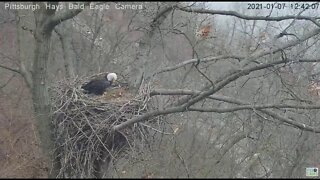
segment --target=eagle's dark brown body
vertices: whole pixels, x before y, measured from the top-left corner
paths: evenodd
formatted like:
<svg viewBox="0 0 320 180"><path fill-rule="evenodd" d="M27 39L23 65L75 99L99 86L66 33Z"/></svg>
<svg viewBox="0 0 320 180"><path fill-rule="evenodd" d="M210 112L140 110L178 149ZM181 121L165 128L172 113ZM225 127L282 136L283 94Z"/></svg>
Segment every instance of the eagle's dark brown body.
<svg viewBox="0 0 320 180"><path fill-rule="evenodd" d="M112 83L112 81L108 81L106 77L105 78L95 79L92 80L86 84L82 86L82 89L84 89L86 94L92 94L99 95L103 95L103 94L107 88L111 87Z"/></svg>

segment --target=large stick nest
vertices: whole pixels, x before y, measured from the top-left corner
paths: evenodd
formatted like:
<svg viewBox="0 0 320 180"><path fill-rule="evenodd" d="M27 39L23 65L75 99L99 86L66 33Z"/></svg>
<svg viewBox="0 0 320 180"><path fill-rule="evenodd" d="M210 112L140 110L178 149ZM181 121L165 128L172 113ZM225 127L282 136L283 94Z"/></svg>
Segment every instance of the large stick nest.
<svg viewBox="0 0 320 180"><path fill-rule="evenodd" d="M146 125L138 124L126 128L119 132L111 133L112 127L128 120L147 111L149 107L148 103L150 99L149 95L150 85L148 84L143 85L138 94L133 94L129 92L127 87L122 84L109 90L103 96L91 96L83 93L81 86L93 77L87 77L85 78L77 78L70 80L63 80L55 84L49 91L51 96L54 133L56 144L56 152L57 160L60 165L60 172L58 177L96 177L96 173L100 173L102 164L109 159L113 160L119 158L120 155L124 155L125 150L135 150L143 148L148 144L146 138L149 131ZM155 122L153 118L148 121Z"/></svg>

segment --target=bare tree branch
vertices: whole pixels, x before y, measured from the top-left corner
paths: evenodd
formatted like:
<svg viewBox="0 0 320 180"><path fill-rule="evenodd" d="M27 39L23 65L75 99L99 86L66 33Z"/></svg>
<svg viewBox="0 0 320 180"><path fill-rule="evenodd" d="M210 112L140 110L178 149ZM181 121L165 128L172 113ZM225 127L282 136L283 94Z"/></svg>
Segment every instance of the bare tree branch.
<svg viewBox="0 0 320 180"><path fill-rule="evenodd" d="M28 70L27 69L26 62L26 58L22 52L21 54L21 39L22 33L20 29L18 28L17 29L17 46L18 44L17 52L18 60L17 60L19 67L19 71L20 73L23 77L24 78L27 85L31 90L33 88L32 71ZM20 17L24 16L24 13L21 11L16 11L16 17L15 15L16 21L16 26L18 27L22 25L24 24L24 19L23 21ZM13 62L15 62L14 60Z"/></svg>
<svg viewBox="0 0 320 180"><path fill-rule="evenodd" d="M297 45L310 38L320 33L320 28L318 28L306 34L306 35L301 38L297 40L293 40L279 47L270 49L271 50L267 50L261 49L261 50L254 53L247 58L242 61L241 60L242 67L246 66L247 65L251 62L257 59L258 58L262 57L268 54L272 54L276 53L293 46Z"/></svg>
<svg viewBox="0 0 320 180"><path fill-rule="evenodd" d="M303 123L299 123L297 120L293 120L282 116L269 110L263 110L264 106L263 108L264 104L259 107L256 109L274 118L293 126L302 130L309 131L317 133L320 133L320 129L312 127ZM318 109L320 108L319 105L309 105L311 106L305 105L307 106L301 105L276 105L280 108L287 108L306 109ZM202 109L202 110L199 108L188 108L189 111L195 111L206 112L210 112L209 109ZM235 99L234 103L237 104L249 104L248 102L244 102ZM221 113L218 109L211 109L212 111L211 112L216 112ZM252 105L251 108L243 108L246 109L251 109L255 110L255 108L252 108ZM230 103L231 101L231 99L233 98L227 98ZM204 110L209 110L207 111L202 111ZM240 109L242 108L240 107L239 107ZM217 111L213 111L215 110L217 110ZM264 105L267 106L269 105ZM241 106L244 107L246 106ZM234 110L236 109L235 107Z"/></svg>
<svg viewBox="0 0 320 180"><path fill-rule="evenodd" d="M119 125L115 126L114 125L113 131L117 131L137 122L143 121L151 117L186 111L188 111L190 106L198 102L220 90L228 84L241 77L249 74L252 72L267 68L279 64L285 63L287 62L286 58L285 60L281 60L266 64L257 65L257 66L238 71L237 73L234 73L220 82L216 84L216 86L215 87L211 87L209 90L201 92L196 96L191 98L183 104L163 110L157 111L152 111L145 114L141 116L136 117ZM259 110L275 118L285 122L299 128L300 129L302 129L314 132L320 132L320 130L318 131L311 127L283 117L276 114L270 111L264 110Z"/></svg>
<svg viewBox="0 0 320 180"><path fill-rule="evenodd" d="M296 18L294 19L293 20L280 34L275 37L275 38L279 38L287 34L288 34L287 31L290 27L292 27L295 22L296 22ZM307 9L304 9L300 12L299 12L297 16L299 16Z"/></svg>
<svg viewBox="0 0 320 180"><path fill-rule="evenodd" d="M228 97L229 96L217 95L211 95L206 98L221 101L229 103L238 104L238 105L243 104L243 106L239 106L230 108L189 108L187 109L191 111L208 112L212 112L223 113L236 111L248 109L270 109L268 108L282 109L286 108L287 109L320 109L320 104L318 105L299 105L279 104L258 104L244 103L234 98ZM180 89L169 90L167 89L156 89L156 90L151 91L150 96L161 95L195 95L200 93L202 91L196 91Z"/></svg>
<svg viewBox="0 0 320 180"><path fill-rule="evenodd" d="M272 108L275 109L314 109L320 109L320 105L305 105L307 106L301 105L284 105L270 104L268 105L246 105L230 108L188 108L189 111L208 112L224 113L237 111L249 109L257 109L255 110L268 109Z"/></svg>
<svg viewBox="0 0 320 180"><path fill-rule="evenodd" d="M307 20L312 22L319 27L320 27L320 24L315 20L320 19L320 17L301 16L299 15L297 16L293 15L281 16L277 17L261 16L252 16L241 14L235 11L214 10L195 8L189 8L178 6L177 8L183 11L188 12L203 14L209 14L216 15L214 14L222 15L238 17L238 18L246 20L255 20L274 21L280 21L292 19L303 20Z"/></svg>
<svg viewBox="0 0 320 180"><path fill-rule="evenodd" d="M267 68L273 66L277 64L285 63L287 61L285 60L280 60L282 61L278 61L271 63L266 64L258 65L252 68L248 68L244 70L238 72L231 75L224 80L218 83L216 87L211 87L209 90L201 92L200 94L192 98L191 98L183 104L177 105L179 106L169 108L164 110L156 111L152 111L140 116L134 118L121 124L114 126L113 131L117 131L126 127L134 123L142 121L155 116L163 115L180 112L187 111L190 106L200 101L218 91L231 82L243 76L250 74L251 72Z"/></svg>
<svg viewBox="0 0 320 180"><path fill-rule="evenodd" d="M201 93L201 91L192 90L178 89L172 89L174 90L166 89L155 89L157 90L153 90L150 94L150 96L161 95L197 95ZM209 99L215 100L232 103L235 103L237 100L233 98L226 96L220 95L216 95L214 94L207 97ZM236 104L241 104L241 101L240 101Z"/></svg>
<svg viewBox="0 0 320 180"><path fill-rule="evenodd" d="M221 89L230 83L236 80L241 77L248 75L252 72L264 69L275 66L275 65L280 64L287 62L287 58L283 60L276 61L269 63L265 64L261 64L253 67L242 70L238 70L224 78L221 79L223 80L218 80L215 86L209 88L209 90L204 91L195 97L191 98L185 102L184 106L187 108L196 103L213 94Z"/></svg>
<svg viewBox="0 0 320 180"><path fill-rule="evenodd" d="M282 45L279 47L270 48L269 50L263 49L254 53L248 57L243 59L240 63L243 64L243 68L236 70L217 80L214 85L211 85L202 91L198 93L188 97L185 101L172 107L162 110L158 110L152 111L140 116L132 118L132 119L120 124L113 127L113 131L117 131L122 129L137 122L143 121L149 118L156 116L187 111L189 111L191 106L204 99L210 97L215 93L222 89L227 85L241 77L246 76L253 72L268 68L291 61L290 59L284 58L280 60L277 60L263 64L259 62L253 67L246 67L249 63L257 59L269 54L273 54L279 52L283 50L301 43L306 40L320 33L320 27L319 29L315 29L308 33L298 40L294 40ZM301 16L294 16L272 17L252 16L248 16L240 14L236 12L230 11L221 11L211 10L195 9L180 7L178 5L178 9L189 12L203 13L210 14L217 14L235 16L243 19L250 20L280 21L290 19L296 19L311 20L311 17ZM311 131L319 131L306 125L279 115L267 110L262 110L265 108L276 108L276 105L267 105L263 106L257 106L258 110L274 118L291 125L300 129ZM166 68L157 72L157 74L174 70L184 66L187 64L194 63L200 61L197 59L192 59L181 63L175 66ZM237 109L252 109L252 105L248 103L240 103L241 106ZM293 60L296 62L301 62L304 60ZM209 61L209 59L201 61ZM213 61L212 56L210 61ZM290 105L285 107L290 108ZM285 108L284 106L281 107Z"/></svg>
<svg viewBox="0 0 320 180"><path fill-rule="evenodd" d="M308 131L316 133L320 133L320 129L319 128L315 128L311 126L307 125L303 123L300 123L296 120L294 120L284 117L269 110L259 110L262 112L274 118L286 123L290 125L292 125L292 126L305 131Z"/></svg>
<svg viewBox="0 0 320 180"><path fill-rule="evenodd" d="M235 135L225 144L223 146L216 155L216 164L218 164L224 156L235 144L248 137L249 133L248 133L243 132L239 133Z"/></svg>
<svg viewBox="0 0 320 180"><path fill-rule="evenodd" d="M1 65L0 64L0 68L4 68L5 69L19 74L22 75L20 71L21 70L15 69Z"/></svg>
<svg viewBox="0 0 320 180"><path fill-rule="evenodd" d="M230 55L232 56L223 56L209 57L198 60L200 59L197 59L197 58L184 61L176 65L169 67L167 67L159 71L154 74L155 75L165 72L172 71L185 66L189 64L190 64L200 61L200 63L203 62L217 61L219 60L233 58L233 59L237 59L239 60L245 58L243 57L234 56Z"/></svg>
<svg viewBox="0 0 320 180"><path fill-rule="evenodd" d="M133 118L130 120L115 126L114 126L112 130L114 131L118 131L128 126L137 122L143 121L149 118L156 116L170 114L180 112L186 111L184 110L186 109L182 106L178 106L178 107L169 108L164 110L154 111L149 112L144 114L144 115Z"/></svg>
<svg viewBox="0 0 320 180"><path fill-rule="evenodd" d="M10 82L15 76L15 74L11 76L7 81L8 82L6 82L2 85L0 85L0 89L1 89L7 86Z"/></svg>
<svg viewBox="0 0 320 180"><path fill-rule="evenodd" d="M161 25L166 18L169 13L176 7L177 7L177 4L175 3L169 6L167 6L162 9L161 10L156 16L153 20L151 24L150 25L150 29L148 37L150 38L152 37L155 30L156 29Z"/></svg>
<svg viewBox="0 0 320 180"><path fill-rule="evenodd" d="M277 48L273 48L269 50L265 50L263 49L254 53L241 61L242 67L244 67L250 63L250 62L254 61L258 58L262 57L268 54L271 54L276 53L293 46L299 44L304 41L320 33L320 29L316 29L312 31L299 40L295 40L291 41L288 43ZM154 74L155 75L164 72L171 71L184 66L188 64L193 63L198 61L198 59L192 59L183 62L177 65L163 69ZM223 56L221 57L212 57L201 60L203 62L207 61L211 61L216 60L220 58L224 58ZM314 61L318 62L318 60L316 59L314 60L297 60L300 62L304 62L310 61L308 62ZM229 56L229 58L235 58L240 60L243 57ZM222 78L220 79L226 79L224 78L226 77ZM290 61L288 58L287 61ZM227 56L224 57L227 58ZM279 62L277 63L282 63L280 62Z"/></svg>
<svg viewBox="0 0 320 180"><path fill-rule="evenodd" d="M50 27L52 27L52 29L61 22L66 20L72 18L81 12L82 12L83 9L79 8L75 9L71 9L70 11L70 9L66 11L57 13L53 16L51 18L48 25ZM90 3L91 2L87 2L83 3L85 7L89 5Z"/></svg>

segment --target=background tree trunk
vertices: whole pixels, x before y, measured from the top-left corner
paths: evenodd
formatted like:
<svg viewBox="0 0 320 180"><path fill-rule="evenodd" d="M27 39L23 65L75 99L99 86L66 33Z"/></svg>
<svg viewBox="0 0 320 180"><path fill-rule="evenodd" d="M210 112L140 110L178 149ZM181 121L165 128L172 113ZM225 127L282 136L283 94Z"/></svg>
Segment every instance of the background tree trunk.
<svg viewBox="0 0 320 180"><path fill-rule="evenodd" d="M67 78L71 78L75 77L76 73L75 67L76 68L75 64L76 58L72 48L72 38L71 31L72 31L70 23L62 23L60 26L60 27L55 28L55 31L58 35L61 42L63 52L64 62L65 73Z"/></svg>

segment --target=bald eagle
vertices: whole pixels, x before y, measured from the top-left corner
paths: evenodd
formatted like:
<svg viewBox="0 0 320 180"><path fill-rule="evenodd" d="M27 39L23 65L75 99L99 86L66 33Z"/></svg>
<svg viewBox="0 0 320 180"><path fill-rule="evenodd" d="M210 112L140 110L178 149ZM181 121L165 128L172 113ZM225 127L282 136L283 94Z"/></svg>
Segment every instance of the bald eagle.
<svg viewBox="0 0 320 180"><path fill-rule="evenodd" d="M84 89L86 94L90 94L101 95L104 93L107 88L111 87L113 82L117 80L117 75L114 73L109 73L102 79L94 79L89 82L81 87L83 89Z"/></svg>

